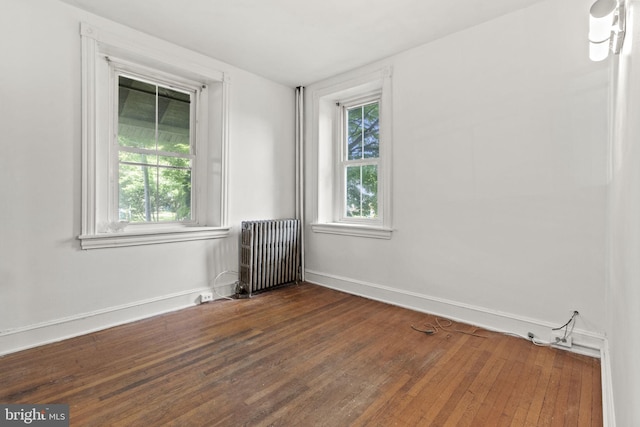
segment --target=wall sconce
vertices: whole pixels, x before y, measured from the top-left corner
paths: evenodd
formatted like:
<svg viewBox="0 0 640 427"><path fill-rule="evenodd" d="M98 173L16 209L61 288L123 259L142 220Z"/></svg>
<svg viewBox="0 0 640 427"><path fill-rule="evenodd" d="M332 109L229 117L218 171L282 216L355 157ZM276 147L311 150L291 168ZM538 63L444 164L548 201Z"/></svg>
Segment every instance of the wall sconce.
<svg viewBox="0 0 640 427"><path fill-rule="evenodd" d="M617 0L597 0L591 7L590 11L589 28L589 56L592 61L601 61L607 58L610 50L615 54L619 54L624 40L626 23L625 8L625 0L621 0L619 4Z"/></svg>

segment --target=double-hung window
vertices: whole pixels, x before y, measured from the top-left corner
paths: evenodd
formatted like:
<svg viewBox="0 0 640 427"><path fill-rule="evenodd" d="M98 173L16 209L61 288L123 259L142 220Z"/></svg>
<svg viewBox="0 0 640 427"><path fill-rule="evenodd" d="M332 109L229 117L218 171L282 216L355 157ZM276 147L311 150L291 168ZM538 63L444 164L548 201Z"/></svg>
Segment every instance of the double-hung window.
<svg viewBox="0 0 640 427"><path fill-rule="evenodd" d="M380 159L379 122L379 97L347 103L341 107L341 160L339 181L340 189L337 193L340 198L341 220L360 220L364 223L368 222L377 223L380 217L379 212L379 165Z"/></svg>
<svg viewBox="0 0 640 427"><path fill-rule="evenodd" d="M194 119L197 109L196 101L199 88L194 85L190 87L169 81L163 82L150 80L124 71L116 71L117 91L117 135L113 150L117 153L117 161L113 161L114 175L118 177L117 196L112 198L118 220L133 224L142 223L190 223L194 220L192 212L193 196L192 192L196 156Z"/></svg>
<svg viewBox="0 0 640 427"><path fill-rule="evenodd" d="M312 198L314 217L311 224L314 232L387 239L391 238L392 231L391 208L391 144L392 140L391 97L391 71L389 67L379 71L355 77L320 88L310 87L313 101L312 131L312 151L317 157L317 169L313 175L315 183L312 187L316 192Z"/></svg>
<svg viewBox="0 0 640 427"><path fill-rule="evenodd" d="M83 23L81 27L83 54L82 104L83 112L82 155L82 232L79 237L82 249L91 249L153 244L226 237L229 233L227 222L227 166L229 77L216 69L217 61L155 38L125 29L108 32Z"/></svg>

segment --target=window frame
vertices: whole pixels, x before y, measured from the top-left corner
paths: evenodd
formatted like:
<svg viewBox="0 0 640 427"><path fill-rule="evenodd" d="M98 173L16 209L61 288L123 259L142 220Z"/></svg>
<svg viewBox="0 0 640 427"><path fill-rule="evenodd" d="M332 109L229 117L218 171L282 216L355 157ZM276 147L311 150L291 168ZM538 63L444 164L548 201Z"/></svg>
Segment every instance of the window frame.
<svg viewBox="0 0 640 427"><path fill-rule="evenodd" d="M217 70L213 60L185 49L123 27L113 33L81 22L82 58L82 229L79 238L82 249L106 248L219 238L228 237L230 228L227 224L227 192L229 75ZM197 97L198 106L195 119L196 140L193 147L197 153L192 189L192 222L146 223L128 225L122 231L117 220L118 175L113 168L117 166L117 124L117 89L116 68L159 82L169 81L182 85L200 87Z"/></svg>
<svg viewBox="0 0 640 427"><path fill-rule="evenodd" d="M391 239L393 230L391 198L392 178L392 129L391 66L376 71L329 80L326 86L311 87L312 101L311 143L316 162L312 162L311 179L311 227L313 232L382 239ZM343 213L346 200L342 167L344 131L342 106L368 99L378 98L380 122L379 139L378 202L379 216L375 219L346 217Z"/></svg>

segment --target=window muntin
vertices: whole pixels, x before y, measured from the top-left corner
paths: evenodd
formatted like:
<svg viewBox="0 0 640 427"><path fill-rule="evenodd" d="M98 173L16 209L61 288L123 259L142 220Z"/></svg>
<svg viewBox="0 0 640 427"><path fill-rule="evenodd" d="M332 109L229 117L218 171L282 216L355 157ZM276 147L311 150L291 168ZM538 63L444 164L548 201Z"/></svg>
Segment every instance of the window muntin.
<svg viewBox="0 0 640 427"><path fill-rule="evenodd" d="M194 117L196 113L195 90L161 82L127 73L116 72L117 86L117 132L116 139L117 161L113 162L114 173L118 178L117 195L114 200L118 220L138 224L153 223L192 222L194 218L192 208L195 159Z"/></svg>
<svg viewBox="0 0 640 427"><path fill-rule="evenodd" d="M355 220L362 220L368 222L379 220L380 214L378 197L379 193L380 129L380 103L379 98L371 98L363 101L348 103L342 106L343 128L341 164L341 219L346 221Z"/></svg>

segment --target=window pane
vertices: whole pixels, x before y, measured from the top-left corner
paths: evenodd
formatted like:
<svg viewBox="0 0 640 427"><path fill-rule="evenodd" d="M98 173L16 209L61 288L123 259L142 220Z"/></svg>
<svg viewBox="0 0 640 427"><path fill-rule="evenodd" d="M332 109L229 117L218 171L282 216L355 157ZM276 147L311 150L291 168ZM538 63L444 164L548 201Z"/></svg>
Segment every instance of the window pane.
<svg viewBox="0 0 640 427"><path fill-rule="evenodd" d="M351 160L362 159L362 114L363 112L361 107L350 109L347 110L347 159Z"/></svg>
<svg viewBox="0 0 640 427"><path fill-rule="evenodd" d="M181 169L121 164L119 168L119 219L134 222L153 222L182 221L191 219L191 171L187 169Z"/></svg>
<svg viewBox="0 0 640 427"><path fill-rule="evenodd" d="M378 214L377 194L378 182L377 165L365 165L363 166L348 166L346 169L346 217L377 218Z"/></svg>
<svg viewBox="0 0 640 427"><path fill-rule="evenodd" d="M167 88L158 87L158 117L159 125L158 140L159 150L185 154L190 154L190 95Z"/></svg>
<svg viewBox="0 0 640 427"><path fill-rule="evenodd" d="M186 154L190 154L190 110L191 94L140 81L123 76L119 76L118 142L121 146L163 150L171 152Z"/></svg>
<svg viewBox="0 0 640 427"><path fill-rule="evenodd" d="M122 147L118 154L119 162L119 219L134 222L167 222L191 220L191 171L192 165L190 140L191 128L191 94L141 81L123 76L119 76L118 144ZM124 151L129 147L143 149L149 153L136 153ZM176 156L160 156L158 150L176 154Z"/></svg>
<svg viewBox="0 0 640 427"><path fill-rule="evenodd" d="M158 200L159 208L158 221L183 221L191 219L191 170L167 168L159 168L159 189Z"/></svg>
<svg viewBox="0 0 640 427"><path fill-rule="evenodd" d="M375 158L379 157L379 105L378 102L366 105L363 108L363 155L364 158Z"/></svg>
<svg viewBox="0 0 640 427"><path fill-rule="evenodd" d="M122 76L119 77L118 122L118 143L122 146L134 147L150 149L156 149L156 86L151 84L139 81Z"/></svg>
<svg viewBox="0 0 640 427"><path fill-rule="evenodd" d="M347 110L347 127L346 131L347 137L347 160L356 160L366 158L375 158L379 157L379 103L376 102L352 108Z"/></svg>
<svg viewBox="0 0 640 427"><path fill-rule="evenodd" d="M134 222L155 222L157 207L157 168L153 167L122 164L119 165L119 220Z"/></svg>

